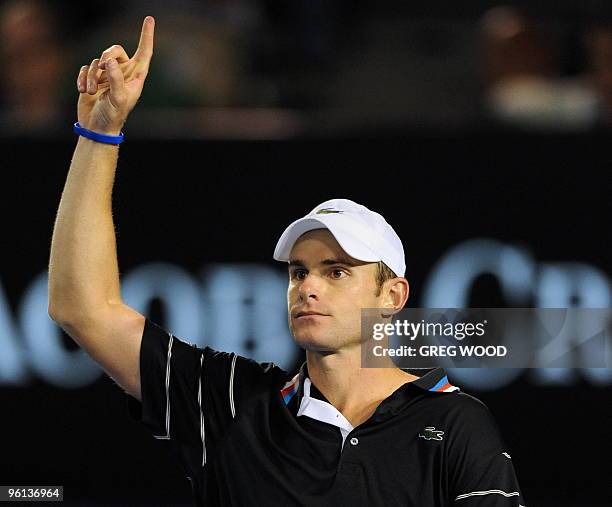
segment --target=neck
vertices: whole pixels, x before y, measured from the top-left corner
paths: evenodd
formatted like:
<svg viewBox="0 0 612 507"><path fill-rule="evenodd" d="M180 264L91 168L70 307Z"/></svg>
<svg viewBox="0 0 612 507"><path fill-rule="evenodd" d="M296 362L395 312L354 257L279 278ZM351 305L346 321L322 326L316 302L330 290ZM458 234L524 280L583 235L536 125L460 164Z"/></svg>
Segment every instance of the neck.
<svg viewBox="0 0 612 507"><path fill-rule="evenodd" d="M361 368L361 354L360 345L351 350L340 350L330 354L307 350L306 353L308 372L311 381L336 409L341 412L354 427L360 424L369 418L383 400L389 396L402 385L418 378L399 369L390 360L386 367L368 368Z"/></svg>

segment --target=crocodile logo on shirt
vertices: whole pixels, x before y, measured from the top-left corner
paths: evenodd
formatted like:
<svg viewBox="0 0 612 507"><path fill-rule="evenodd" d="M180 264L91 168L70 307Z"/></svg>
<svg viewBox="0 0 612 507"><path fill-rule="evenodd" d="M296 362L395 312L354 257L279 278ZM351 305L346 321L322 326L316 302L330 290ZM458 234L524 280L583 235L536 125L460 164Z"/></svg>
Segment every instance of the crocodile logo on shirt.
<svg viewBox="0 0 612 507"><path fill-rule="evenodd" d="M325 214L342 213L342 211L333 209L334 208L324 208L317 211L316 214Z"/></svg>
<svg viewBox="0 0 612 507"><path fill-rule="evenodd" d="M440 441L444 439L443 438L444 431L436 430L434 426L429 426L424 429L418 436L427 440L436 440Z"/></svg>

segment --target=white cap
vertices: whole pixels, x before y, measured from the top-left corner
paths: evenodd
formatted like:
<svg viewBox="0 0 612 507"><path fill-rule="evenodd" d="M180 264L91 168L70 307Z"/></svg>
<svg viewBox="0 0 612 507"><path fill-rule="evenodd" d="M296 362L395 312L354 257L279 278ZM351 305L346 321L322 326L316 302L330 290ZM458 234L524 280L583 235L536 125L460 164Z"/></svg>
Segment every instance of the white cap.
<svg viewBox="0 0 612 507"><path fill-rule="evenodd" d="M289 225L281 236L276 246L273 257L279 261L290 261L289 256L294 244L301 235L311 230L324 228L329 230L345 252L355 259L367 262L383 261L397 276L403 277L405 273L405 263L404 252L401 240L392 228L380 214L370 210L364 206L347 199L333 199L324 202L317 206L308 214Z"/></svg>

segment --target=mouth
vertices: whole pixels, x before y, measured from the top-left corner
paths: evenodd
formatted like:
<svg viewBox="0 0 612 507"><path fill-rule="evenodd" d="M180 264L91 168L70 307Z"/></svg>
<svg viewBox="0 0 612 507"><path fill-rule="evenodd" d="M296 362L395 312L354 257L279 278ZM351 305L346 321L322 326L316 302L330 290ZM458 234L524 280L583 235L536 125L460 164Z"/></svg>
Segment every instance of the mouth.
<svg viewBox="0 0 612 507"><path fill-rule="evenodd" d="M293 315L294 320L295 319L299 319L312 318L328 316L328 315L317 312L305 311L303 312L298 312Z"/></svg>

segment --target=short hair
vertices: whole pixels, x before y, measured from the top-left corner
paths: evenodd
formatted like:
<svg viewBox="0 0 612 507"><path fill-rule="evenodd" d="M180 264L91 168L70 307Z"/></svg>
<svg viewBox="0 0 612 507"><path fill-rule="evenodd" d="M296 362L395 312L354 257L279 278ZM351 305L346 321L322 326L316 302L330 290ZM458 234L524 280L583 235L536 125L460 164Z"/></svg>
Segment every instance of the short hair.
<svg viewBox="0 0 612 507"><path fill-rule="evenodd" d="M381 294L382 288L384 283L389 280L398 277L382 260L377 262L375 280L376 280L377 290L375 295L378 296Z"/></svg>

